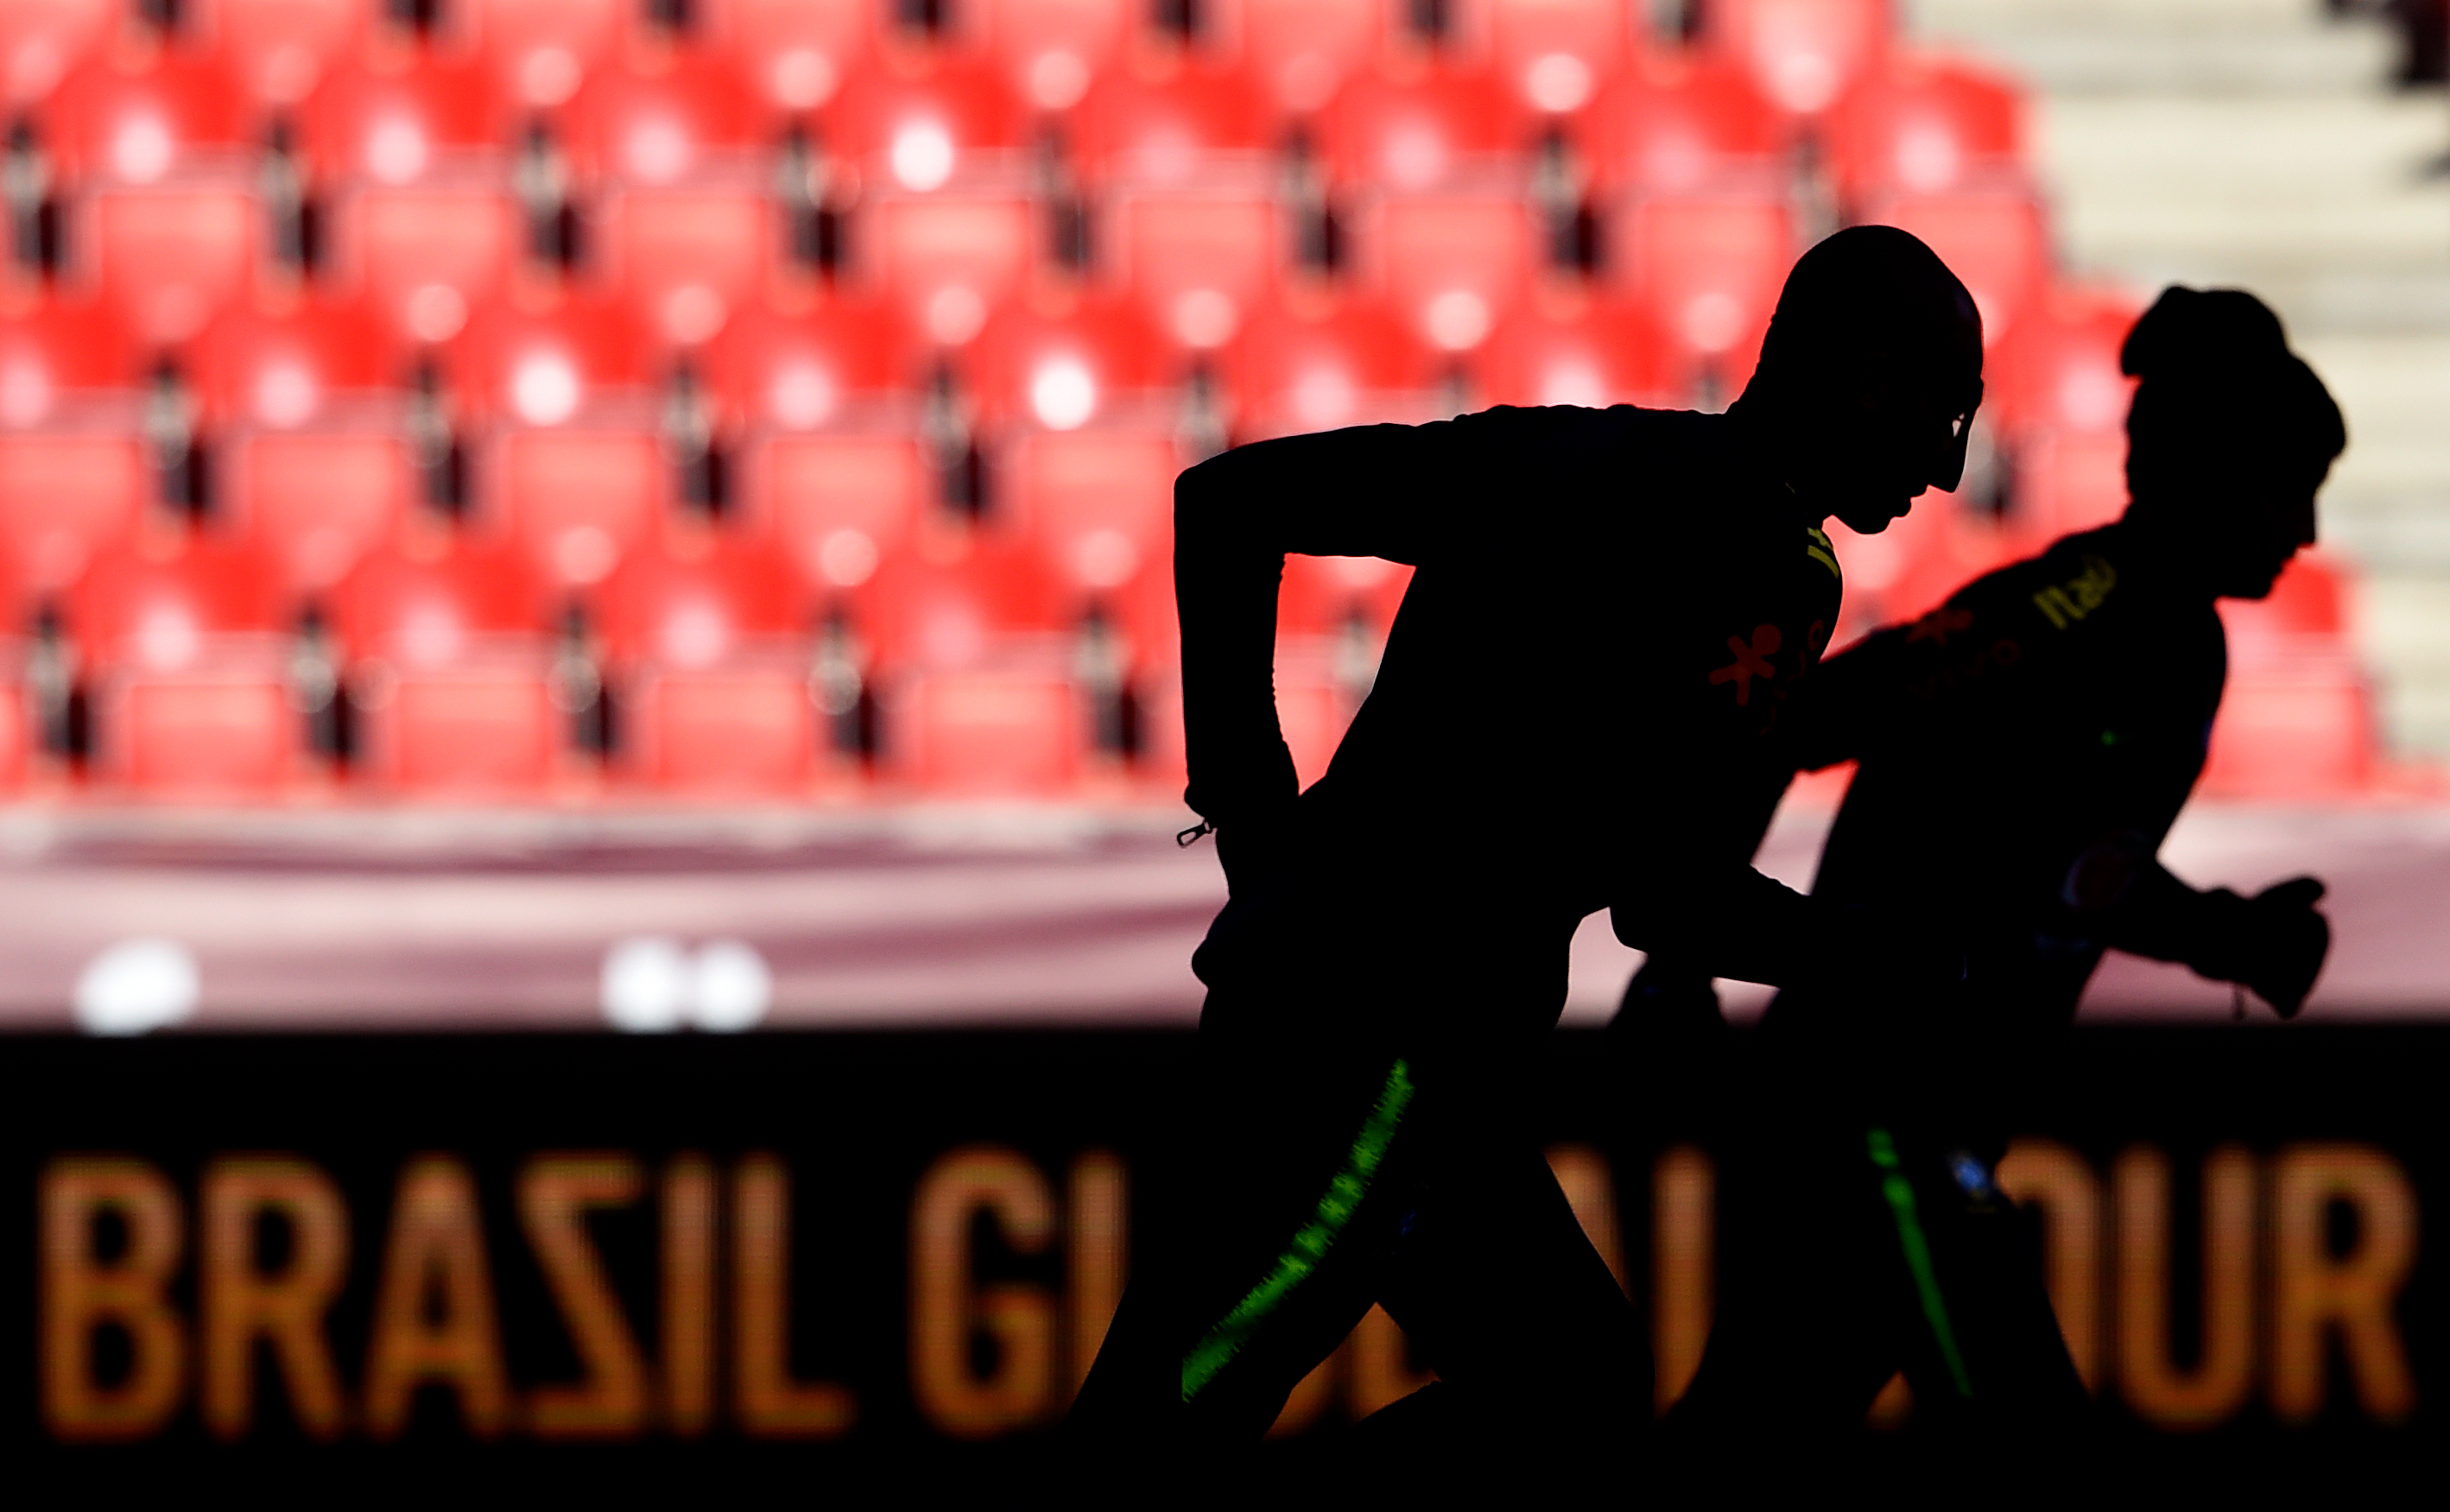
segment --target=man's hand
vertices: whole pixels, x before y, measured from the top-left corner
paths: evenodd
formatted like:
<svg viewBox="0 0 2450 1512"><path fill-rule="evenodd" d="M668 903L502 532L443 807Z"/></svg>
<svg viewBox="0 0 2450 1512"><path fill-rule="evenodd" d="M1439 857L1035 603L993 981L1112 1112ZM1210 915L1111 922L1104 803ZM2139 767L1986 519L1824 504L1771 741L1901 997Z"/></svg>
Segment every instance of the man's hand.
<svg viewBox="0 0 2450 1512"><path fill-rule="evenodd" d="M2233 945L2240 970L2230 979L2240 981L2267 1002L2285 1019L2296 1016L2324 964L2332 937L2326 917L2313 906L2325 895L2325 884L2314 877L2300 877L2270 886L2247 901L2235 917L2241 937Z"/></svg>

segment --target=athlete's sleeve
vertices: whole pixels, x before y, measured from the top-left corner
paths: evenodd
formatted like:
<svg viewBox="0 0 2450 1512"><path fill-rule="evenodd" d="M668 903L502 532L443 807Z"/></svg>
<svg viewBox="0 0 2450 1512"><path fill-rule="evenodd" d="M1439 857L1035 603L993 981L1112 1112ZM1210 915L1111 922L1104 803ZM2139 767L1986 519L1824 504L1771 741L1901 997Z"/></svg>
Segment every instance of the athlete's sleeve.
<svg viewBox="0 0 2450 1512"><path fill-rule="evenodd" d="M1456 499L1471 486L1496 431L1488 415L1416 426L1376 425L1274 439L1234 449L1184 472L1176 481L1175 568L1179 617L1190 806L1220 827L1278 814L1297 795L1298 784L1275 710L1273 676L1277 595L1285 554L1373 556L1417 566L1437 554Z"/></svg>
<svg viewBox="0 0 2450 1512"><path fill-rule="evenodd" d="M2005 568L1967 585L1941 606L1911 623L1883 628L1823 662L1803 684L1791 715L1787 747L1797 768L1815 769L1872 754L1882 746L1911 741L1924 730L1948 722L1972 701L1996 698L2033 675L2036 662L2059 650L2052 618L2047 558ZM2071 624L2062 613L2055 630Z"/></svg>

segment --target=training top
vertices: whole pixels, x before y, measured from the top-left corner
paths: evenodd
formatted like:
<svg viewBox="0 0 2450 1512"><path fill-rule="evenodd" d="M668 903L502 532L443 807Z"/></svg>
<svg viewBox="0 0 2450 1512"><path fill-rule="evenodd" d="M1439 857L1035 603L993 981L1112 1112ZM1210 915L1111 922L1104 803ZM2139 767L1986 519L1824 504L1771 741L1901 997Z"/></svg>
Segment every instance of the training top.
<svg viewBox="0 0 2450 1512"><path fill-rule="evenodd" d="M1789 702L1815 667L1838 616L1839 567L1816 516L1770 472L1745 417L1618 408L1500 408L1422 426L1374 425L1259 442L1225 453L1184 473L1176 484L1176 564L1191 806L1216 825L1235 892L1194 964L1213 986L1305 932L1512 970L1534 961L1562 996L1566 943L1580 919L1604 905L1628 944L1671 940L1719 974L1782 982L1808 948L1804 899L1750 870L1741 843ZM1274 709L1272 675L1277 589L1285 553L1377 556L1415 567L1373 684L1323 777L1300 795Z"/></svg>
<svg viewBox="0 0 2450 1512"><path fill-rule="evenodd" d="M1965 940L1980 998L2040 1026L2066 1020L2107 945L2164 960L2185 960L2192 942L2188 906L2201 897L2176 883L2152 860L2200 774L2227 669L2224 630L2208 594L2165 564L2125 525L2065 536L2040 554L1982 576L1917 621L1880 630L1829 659L1790 726L1804 767L1854 758L1861 763L1826 843L1815 885L1816 899L1903 908Z"/></svg>

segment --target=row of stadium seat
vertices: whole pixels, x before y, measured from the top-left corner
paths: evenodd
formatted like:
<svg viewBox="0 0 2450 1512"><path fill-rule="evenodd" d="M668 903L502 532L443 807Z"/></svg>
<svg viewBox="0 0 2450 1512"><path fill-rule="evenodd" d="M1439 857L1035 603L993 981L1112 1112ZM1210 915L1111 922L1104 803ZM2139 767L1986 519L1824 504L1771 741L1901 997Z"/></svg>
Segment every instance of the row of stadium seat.
<svg viewBox="0 0 2450 1512"><path fill-rule="evenodd" d="M885 75L957 67L1015 109L1069 114L1112 76L1201 70L1235 74L1274 112L1301 115L1324 106L1351 77L1383 67L1475 68L1498 80L1513 109L1543 115L1569 115L1639 60L1694 31L1779 111L1804 117L1826 111L1889 49L1890 0L1706 0L1692 11L1700 26L1653 29L1625 0L439 0L405 7L370 0L193 0L134 9L118 0L14 0L0 15L0 93L11 107L74 88L95 68L151 62L208 79L219 115L295 108L368 64L423 51L469 71L472 90L497 111L553 110L581 97L592 83L625 71L701 65L722 76L746 108L805 112Z"/></svg>

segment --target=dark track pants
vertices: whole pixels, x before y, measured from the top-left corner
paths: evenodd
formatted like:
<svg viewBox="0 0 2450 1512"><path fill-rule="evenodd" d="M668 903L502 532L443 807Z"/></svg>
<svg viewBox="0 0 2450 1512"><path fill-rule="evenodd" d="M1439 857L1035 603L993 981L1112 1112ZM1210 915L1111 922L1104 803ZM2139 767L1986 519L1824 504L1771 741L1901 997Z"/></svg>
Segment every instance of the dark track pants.
<svg viewBox="0 0 2450 1512"><path fill-rule="evenodd" d="M1648 1416L1648 1348L1634 1311L1585 1235L1535 1144L1510 1112L1502 1052L1468 1055L1351 1022L1338 1006L1316 1000L1253 1011L1216 992L1203 1016L1197 1077L1183 1101L1180 1162L1149 1195L1154 1221L1118 1315L1065 1428L1094 1474L1172 1487L1228 1465L1264 1434L1299 1381L1332 1351L1374 1302L1386 1306L1440 1382L1379 1415L1353 1440L1356 1455L1385 1455L1410 1475L1450 1464L1610 1464Z"/></svg>
<svg viewBox="0 0 2450 1512"><path fill-rule="evenodd" d="M1901 1369L1913 1390L1915 1425L1979 1456L2014 1443L2065 1458L2078 1450L2090 1404L2067 1352L2044 1286L2028 1217L1995 1189L1995 1151L1864 1113L1825 1108L1810 1115L1764 1120L1739 1144L1722 1181L1721 1298L1698 1377L1665 1424L1677 1461L1707 1482L1808 1480L1835 1443L1855 1437L1881 1387ZM2048 1474L2049 1464L2021 1451L2010 1456L2028 1475Z"/></svg>

